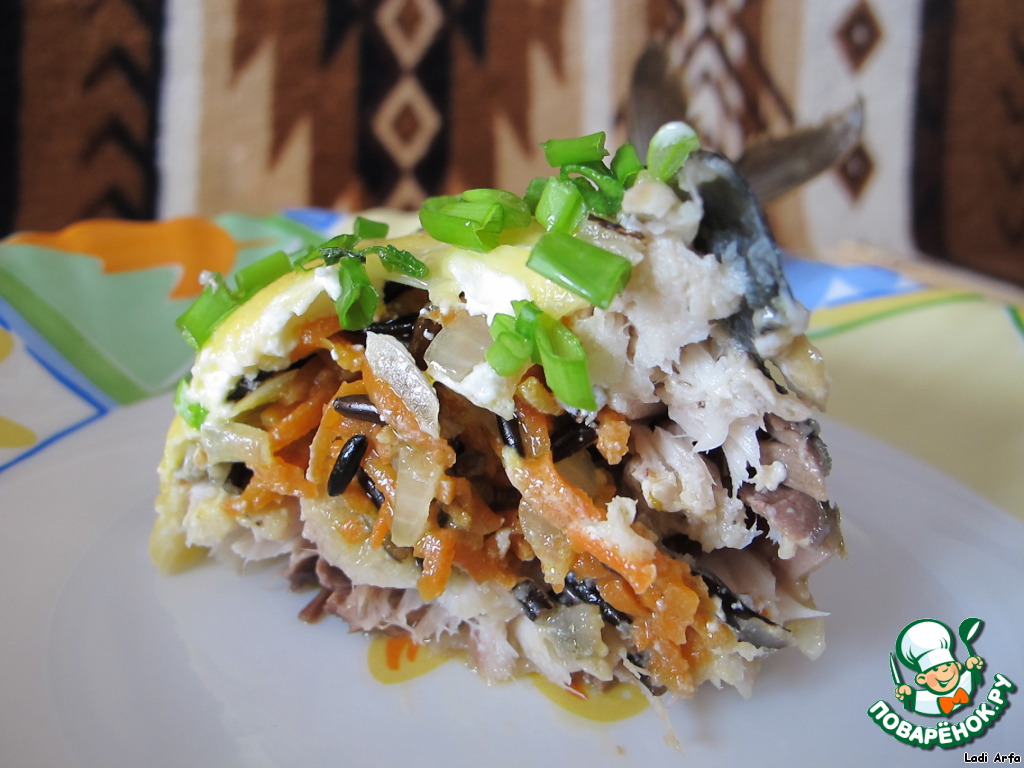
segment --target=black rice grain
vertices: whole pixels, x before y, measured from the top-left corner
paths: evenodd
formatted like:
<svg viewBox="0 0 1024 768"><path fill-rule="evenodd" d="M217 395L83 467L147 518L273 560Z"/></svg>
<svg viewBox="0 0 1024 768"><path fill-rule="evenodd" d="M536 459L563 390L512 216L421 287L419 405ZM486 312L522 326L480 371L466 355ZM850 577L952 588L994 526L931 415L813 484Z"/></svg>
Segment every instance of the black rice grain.
<svg viewBox="0 0 1024 768"><path fill-rule="evenodd" d="M366 452L368 445L368 441L365 435L360 434L352 437L346 442L338 456L332 469L327 484L328 495L332 497L338 496L344 492L355 475Z"/></svg>
<svg viewBox="0 0 1024 768"><path fill-rule="evenodd" d="M339 413L369 423L382 424L381 416L376 406L366 394L353 394L336 397L332 403L333 408Z"/></svg>

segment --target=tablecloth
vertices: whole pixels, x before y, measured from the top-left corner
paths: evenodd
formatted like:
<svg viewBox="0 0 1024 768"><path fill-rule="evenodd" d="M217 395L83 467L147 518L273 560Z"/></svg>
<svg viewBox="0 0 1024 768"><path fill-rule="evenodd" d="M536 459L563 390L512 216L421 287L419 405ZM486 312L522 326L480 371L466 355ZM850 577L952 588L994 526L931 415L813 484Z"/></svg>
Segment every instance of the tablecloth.
<svg viewBox="0 0 1024 768"><path fill-rule="evenodd" d="M85 221L54 233L25 233L0 241L0 475L21 462L44 460L48 447L121 407L169 391L189 367L192 355L173 323L199 290L198 275L203 268L230 273L274 251L295 250L345 226L346 216L333 211L305 208L265 217L231 214L210 218L182 218L159 222ZM934 466L1024 522L1024 303L997 297L967 280L936 287L908 277L903 270L868 264L836 264L786 257L785 269L797 297L812 310L810 336L823 353L833 383L826 416L854 427Z"/></svg>

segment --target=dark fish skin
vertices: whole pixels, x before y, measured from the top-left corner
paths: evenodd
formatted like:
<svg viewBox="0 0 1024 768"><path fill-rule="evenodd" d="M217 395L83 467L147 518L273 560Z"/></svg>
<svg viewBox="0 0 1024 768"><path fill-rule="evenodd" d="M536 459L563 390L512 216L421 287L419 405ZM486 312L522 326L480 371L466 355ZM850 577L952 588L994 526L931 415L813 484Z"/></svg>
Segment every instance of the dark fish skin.
<svg viewBox="0 0 1024 768"><path fill-rule="evenodd" d="M755 340L778 329L797 325L796 313L802 311L797 305L783 271L780 249L774 240L757 200L749 186L733 164L723 155L699 149L691 155L683 170L704 201L704 212L695 242L697 247L707 253L712 253L745 277L745 307L731 318L734 335L755 358Z"/></svg>
<svg viewBox="0 0 1024 768"><path fill-rule="evenodd" d="M634 65L629 98L626 107L627 136L644 163L651 138L659 127L665 123L675 121L685 121L688 111L683 89L681 69L671 63L666 46L658 41L652 41L646 47Z"/></svg>
<svg viewBox="0 0 1024 768"><path fill-rule="evenodd" d="M807 182L842 160L859 143L865 119L863 101L859 98L853 105L826 118L819 125L800 127L786 135L765 138L749 146L735 162L738 170L760 203L764 204L778 198ZM682 66L673 62L665 42L656 40L648 43L634 65L629 96L625 109L628 137L643 161L652 137L660 126L671 121L692 122L684 89Z"/></svg>
<svg viewBox="0 0 1024 768"><path fill-rule="evenodd" d="M748 147L736 162L737 169L746 180L755 196L763 203L776 199L817 176L842 160L859 142L864 122L863 102L859 98L856 103L844 110L830 116L817 126L802 128L788 135L764 140Z"/></svg>

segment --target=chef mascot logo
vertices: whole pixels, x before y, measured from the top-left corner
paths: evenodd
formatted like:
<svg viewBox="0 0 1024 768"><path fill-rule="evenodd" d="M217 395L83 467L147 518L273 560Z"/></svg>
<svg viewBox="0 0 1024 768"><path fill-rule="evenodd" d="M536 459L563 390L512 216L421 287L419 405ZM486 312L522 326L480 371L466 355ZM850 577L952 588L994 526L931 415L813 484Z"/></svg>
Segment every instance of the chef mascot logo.
<svg viewBox="0 0 1024 768"><path fill-rule="evenodd" d="M989 690L984 690L983 670L986 666L985 660L974 652L972 645L983 627L981 619L969 618L960 623L956 636L947 625L933 619L919 619L905 626L896 639L894 653L890 653L890 671L895 689L894 696L906 711L931 719L922 724L904 718L895 707L882 699L868 709L868 715L885 731L904 743L926 749L937 746L946 749L966 744L979 737L998 720L1009 705L1008 695L1017 688L1008 678L996 672ZM966 655L963 661L957 658L957 634L962 642Z"/></svg>
<svg viewBox="0 0 1024 768"><path fill-rule="evenodd" d="M954 640L952 631L943 623L930 619L920 619L906 626L896 640L896 655L901 663L915 672L914 682L922 688L915 689L903 681L894 665L895 696L911 711L922 715L947 716L970 704L974 693L980 685L984 660L968 649L971 654L963 664L953 657ZM982 624L978 620L977 629Z"/></svg>

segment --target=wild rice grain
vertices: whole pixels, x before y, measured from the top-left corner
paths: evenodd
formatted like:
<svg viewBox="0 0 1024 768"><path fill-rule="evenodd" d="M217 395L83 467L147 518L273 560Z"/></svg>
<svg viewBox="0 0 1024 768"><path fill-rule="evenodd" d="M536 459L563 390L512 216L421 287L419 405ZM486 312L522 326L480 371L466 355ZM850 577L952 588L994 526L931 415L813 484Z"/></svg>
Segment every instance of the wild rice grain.
<svg viewBox="0 0 1024 768"><path fill-rule="evenodd" d="M338 496L344 492L355 475L366 452L368 445L368 441L365 435L360 434L352 437L346 442L336 460L328 479L327 486L328 495L332 497Z"/></svg>

